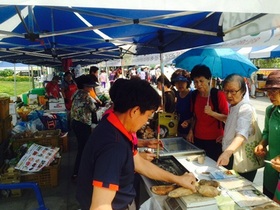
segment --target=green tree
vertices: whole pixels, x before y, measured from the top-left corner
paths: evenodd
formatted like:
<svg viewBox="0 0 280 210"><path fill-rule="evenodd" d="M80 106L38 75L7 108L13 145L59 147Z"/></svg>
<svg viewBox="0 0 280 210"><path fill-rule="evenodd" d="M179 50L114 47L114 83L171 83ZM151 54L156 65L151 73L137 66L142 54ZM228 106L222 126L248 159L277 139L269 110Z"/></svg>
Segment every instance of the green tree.
<svg viewBox="0 0 280 210"><path fill-rule="evenodd" d="M11 76L14 74L14 71L10 69L5 69L1 71L0 72L0 76L4 77Z"/></svg>
<svg viewBox="0 0 280 210"><path fill-rule="evenodd" d="M273 58L271 59L257 59L253 60L253 63L260 68L280 68L280 58Z"/></svg>

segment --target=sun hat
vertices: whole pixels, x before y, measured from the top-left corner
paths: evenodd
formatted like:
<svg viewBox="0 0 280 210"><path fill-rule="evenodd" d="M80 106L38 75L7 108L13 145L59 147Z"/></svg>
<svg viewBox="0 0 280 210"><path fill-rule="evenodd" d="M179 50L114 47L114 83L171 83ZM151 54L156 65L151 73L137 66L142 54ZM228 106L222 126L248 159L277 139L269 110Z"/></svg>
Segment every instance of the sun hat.
<svg viewBox="0 0 280 210"><path fill-rule="evenodd" d="M280 89L280 71L278 70L274 70L276 71L272 71L268 76L266 80L266 83L264 87L259 89L262 89L260 90L276 89Z"/></svg>
<svg viewBox="0 0 280 210"><path fill-rule="evenodd" d="M173 80L171 81L172 83L179 82L189 82L188 78L184 77L186 76L179 75L176 77L171 79Z"/></svg>

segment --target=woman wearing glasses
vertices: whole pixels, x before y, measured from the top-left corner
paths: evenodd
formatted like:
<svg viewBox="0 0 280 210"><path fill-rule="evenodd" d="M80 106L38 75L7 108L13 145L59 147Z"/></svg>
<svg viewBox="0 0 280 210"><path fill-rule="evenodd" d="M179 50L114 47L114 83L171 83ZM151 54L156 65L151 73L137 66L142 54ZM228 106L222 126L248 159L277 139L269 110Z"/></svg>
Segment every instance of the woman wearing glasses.
<svg viewBox="0 0 280 210"><path fill-rule="evenodd" d="M279 139L280 133L280 75L280 71L272 71L267 78L265 87L263 89L267 91L267 95L270 100L272 104L266 108L265 117L265 122L264 126L263 135L262 134L263 139L260 143L255 149L256 155L264 157L268 160L271 160L271 164L266 162L264 170L263 191L264 194L271 198L273 198L277 183L279 178L280 166L280 137Z"/></svg>
<svg viewBox="0 0 280 210"><path fill-rule="evenodd" d="M246 92L246 85L243 77L237 74L231 74L224 79L223 86L223 90L226 96L227 101L230 105L230 109L229 114L226 121L225 126L224 134L222 142L222 148L223 152L218 159L217 164L224 166L229 169L232 169L233 163L233 154L236 149L241 146L243 142L247 140L249 135L252 130L252 121L255 111L251 104L249 102L244 96ZM251 181L253 181L256 174L257 170L249 172L243 173L238 173L242 176Z"/></svg>

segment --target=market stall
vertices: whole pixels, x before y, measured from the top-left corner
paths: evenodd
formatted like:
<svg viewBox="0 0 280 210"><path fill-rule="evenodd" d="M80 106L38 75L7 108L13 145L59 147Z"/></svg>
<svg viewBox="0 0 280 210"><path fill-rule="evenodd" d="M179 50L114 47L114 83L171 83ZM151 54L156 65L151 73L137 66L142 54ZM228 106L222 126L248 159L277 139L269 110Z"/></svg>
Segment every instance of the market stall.
<svg viewBox="0 0 280 210"><path fill-rule="evenodd" d="M9 97L1 97L0 100L0 155L0 184L7 184L25 182L35 182L41 187L56 187L59 183L59 172L61 160L60 152L66 152L68 147L67 142L67 135L68 129L67 116L65 110L49 110L44 104L40 103L40 98L44 98L42 89L36 89L29 91L26 105L25 102L18 102ZM5 197L14 197L21 196L21 189L13 189L11 190L0 190Z"/></svg>
<svg viewBox="0 0 280 210"><path fill-rule="evenodd" d="M216 180L219 184L218 188L220 195L213 197L207 197L196 194L176 198L172 198L167 195L158 195L152 192L151 187L156 185L169 184L171 183L159 183L142 176L143 184L145 192L149 196L148 200L143 202L140 208L141 210L158 209L186 209L201 210L205 209L209 210L224 209L232 209L236 210L247 209L280 209L279 205L264 195L258 190L255 187L253 183L240 176L232 170L228 170L223 167L217 167L216 162L206 156L204 162L198 161L198 159L201 155L201 153L194 153L184 154L182 153L174 154L173 155L160 157L159 161L163 161L167 158L173 163L168 166L179 175L186 171L191 172L196 176L197 180Z"/></svg>

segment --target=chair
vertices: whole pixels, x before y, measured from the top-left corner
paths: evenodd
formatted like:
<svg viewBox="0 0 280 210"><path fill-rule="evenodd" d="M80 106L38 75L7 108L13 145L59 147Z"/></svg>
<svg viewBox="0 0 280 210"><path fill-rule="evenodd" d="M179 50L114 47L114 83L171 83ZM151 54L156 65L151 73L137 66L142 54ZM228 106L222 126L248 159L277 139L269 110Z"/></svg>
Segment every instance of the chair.
<svg viewBox="0 0 280 210"><path fill-rule="evenodd" d="M34 190L34 192L35 192L39 207L35 210L50 210L45 206L41 191L37 183L33 182L24 182L22 183L18 183L4 184L0 184L0 189L30 189L30 188Z"/></svg>

